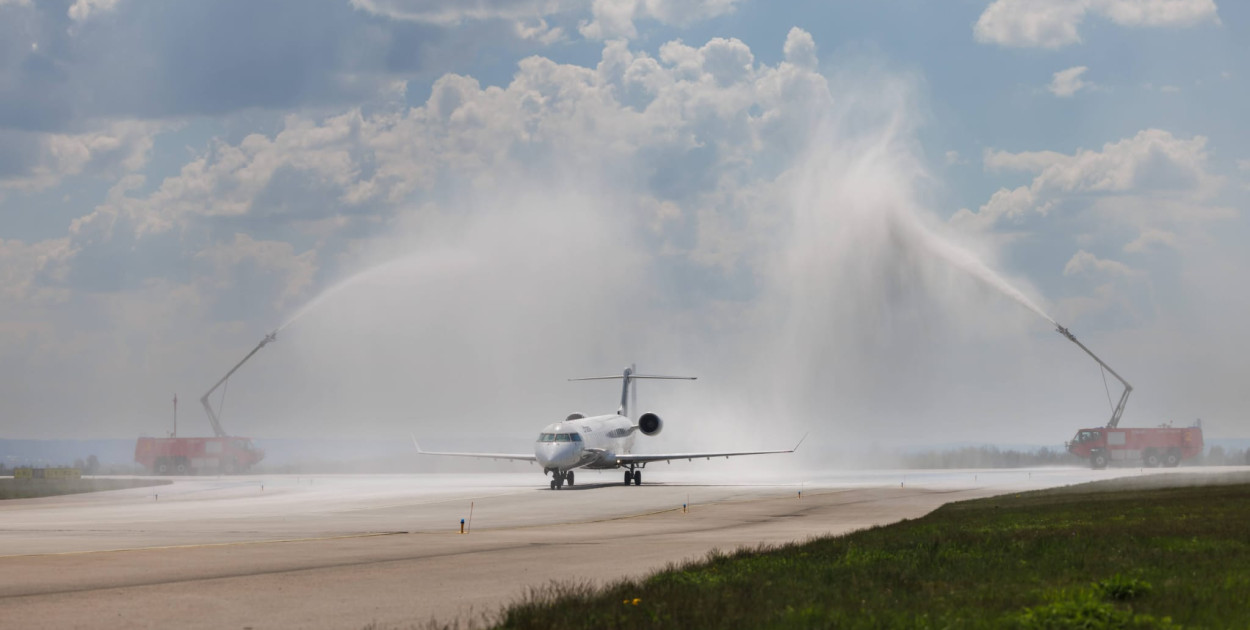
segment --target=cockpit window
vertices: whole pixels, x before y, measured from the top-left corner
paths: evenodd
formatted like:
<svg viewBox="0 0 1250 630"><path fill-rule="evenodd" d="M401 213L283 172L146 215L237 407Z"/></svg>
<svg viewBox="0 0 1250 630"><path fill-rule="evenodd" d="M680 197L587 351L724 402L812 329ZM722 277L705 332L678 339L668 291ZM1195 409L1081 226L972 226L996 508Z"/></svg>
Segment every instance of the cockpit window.
<svg viewBox="0 0 1250 630"><path fill-rule="evenodd" d="M582 436L578 433L541 433L538 442L583 442Z"/></svg>

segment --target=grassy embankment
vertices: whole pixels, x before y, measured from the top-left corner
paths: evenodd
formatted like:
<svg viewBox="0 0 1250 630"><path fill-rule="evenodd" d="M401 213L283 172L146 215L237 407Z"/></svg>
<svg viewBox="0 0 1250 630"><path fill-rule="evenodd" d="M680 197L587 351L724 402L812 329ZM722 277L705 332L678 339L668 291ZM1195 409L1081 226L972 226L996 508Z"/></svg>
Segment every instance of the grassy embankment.
<svg viewBox="0 0 1250 630"><path fill-rule="evenodd" d="M922 518L807 543L723 555L599 589L582 586L557 586L534 594L505 611L499 622L505 628L848 628L912 627L923 628L1250 628L1250 484L1154 490L1100 491L1093 483L1088 490L1045 491L949 504Z"/></svg>
<svg viewBox="0 0 1250 630"><path fill-rule="evenodd" d="M64 479L56 480L34 479L9 479L0 479L0 500L9 499L36 498L41 497L143 487L170 484L170 480L150 479Z"/></svg>

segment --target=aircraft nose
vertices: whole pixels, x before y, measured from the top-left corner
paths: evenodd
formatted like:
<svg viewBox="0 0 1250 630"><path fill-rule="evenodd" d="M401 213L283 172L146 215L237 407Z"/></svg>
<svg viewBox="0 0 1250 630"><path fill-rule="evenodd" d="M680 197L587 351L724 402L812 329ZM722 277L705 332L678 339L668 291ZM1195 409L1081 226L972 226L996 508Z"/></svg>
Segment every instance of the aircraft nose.
<svg viewBox="0 0 1250 630"><path fill-rule="evenodd" d="M546 467L560 467L574 465L580 458L580 446L575 443L545 443L540 445L537 455L540 464Z"/></svg>

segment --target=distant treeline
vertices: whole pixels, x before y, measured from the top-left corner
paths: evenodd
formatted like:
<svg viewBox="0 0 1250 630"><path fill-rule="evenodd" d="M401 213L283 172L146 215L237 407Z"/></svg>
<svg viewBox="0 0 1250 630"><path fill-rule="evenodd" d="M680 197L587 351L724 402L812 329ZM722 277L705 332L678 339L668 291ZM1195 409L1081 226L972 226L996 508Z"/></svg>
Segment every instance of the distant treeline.
<svg viewBox="0 0 1250 630"><path fill-rule="evenodd" d="M1063 466L1084 465L1086 461L1064 451L1045 447L1034 450L1001 449L994 446L967 446L948 450L915 452L902 455L903 467L919 469L976 468L1015 468L1049 466Z"/></svg>
<svg viewBox="0 0 1250 630"><path fill-rule="evenodd" d="M29 467L34 468L47 468L70 467L79 469L83 475L129 475L144 474L144 469L136 464L101 464L94 454L85 459L79 458L70 463L51 463L43 461L37 464L27 464L29 463L7 465L0 461L0 476L11 476L15 468Z"/></svg>
<svg viewBox="0 0 1250 630"><path fill-rule="evenodd" d="M1211 466L1227 466L1250 465L1250 449L1225 448L1221 446L1217 445L1209 448L1203 456L1194 459L1194 463Z"/></svg>
<svg viewBox="0 0 1250 630"><path fill-rule="evenodd" d="M170 480L148 479L35 479L0 479L0 500L32 498L124 489L171 484Z"/></svg>

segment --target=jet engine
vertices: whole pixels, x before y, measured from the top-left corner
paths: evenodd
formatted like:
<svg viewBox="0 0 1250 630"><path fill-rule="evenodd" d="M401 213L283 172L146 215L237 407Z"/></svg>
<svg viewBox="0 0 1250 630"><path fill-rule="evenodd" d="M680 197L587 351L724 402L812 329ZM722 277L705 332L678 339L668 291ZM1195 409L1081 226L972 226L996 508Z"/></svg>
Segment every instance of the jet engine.
<svg viewBox="0 0 1250 630"><path fill-rule="evenodd" d="M638 421L638 427L641 432L648 436L653 436L657 435L661 432L663 425L662 419L657 414L648 412L642 415Z"/></svg>

